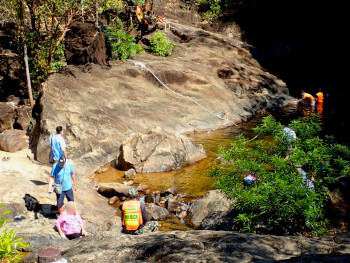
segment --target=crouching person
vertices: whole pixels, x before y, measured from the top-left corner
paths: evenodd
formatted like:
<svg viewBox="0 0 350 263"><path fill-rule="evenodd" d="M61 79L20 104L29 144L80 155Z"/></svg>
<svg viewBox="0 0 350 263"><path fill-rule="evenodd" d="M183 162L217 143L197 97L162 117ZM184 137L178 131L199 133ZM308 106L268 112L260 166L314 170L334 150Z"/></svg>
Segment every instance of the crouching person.
<svg viewBox="0 0 350 263"><path fill-rule="evenodd" d="M76 207L74 202L70 201L64 205L64 210L60 215L56 221L55 225L59 233L63 239L69 238L68 239L70 240L75 238L79 238L83 236L88 235L87 234L83 226L83 222L82 219L77 211Z"/></svg>
<svg viewBox="0 0 350 263"><path fill-rule="evenodd" d="M122 212L122 217L123 233L130 234L135 234L137 235L150 232L154 232L158 230L158 222L154 221L149 221L147 212L144 203L137 200L138 195L138 191L134 188L129 188L129 200L121 204L120 208Z"/></svg>

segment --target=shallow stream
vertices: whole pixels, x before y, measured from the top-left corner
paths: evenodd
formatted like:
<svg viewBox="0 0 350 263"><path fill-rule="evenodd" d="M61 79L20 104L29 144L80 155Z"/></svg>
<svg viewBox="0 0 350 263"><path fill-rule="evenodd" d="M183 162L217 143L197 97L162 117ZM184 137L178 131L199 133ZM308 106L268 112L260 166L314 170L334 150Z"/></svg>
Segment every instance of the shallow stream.
<svg viewBox="0 0 350 263"><path fill-rule="evenodd" d="M156 173L138 173L134 178L134 185L137 186L140 184L147 185L150 191L163 191L173 186L177 187L179 193L183 193L188 194L189 199L195 199L202 196L208 191L213 189L212 185L215 180L207 175L208 171L214 166L217 161L218 153L220 147L229 147L231 142L237 135L242 134L249 138L253 138L256 134L253 133L252 129L261 122L262 117L267 114L271 114L279 121L283 124L287 124L292 120L301 116L306 116L317 110L309 107L299 107L296 105L291 105L281 109L272 110L263 114L255 115L252 119L245 123L240 124L238 128L234 126L211 132L207 132L197 133L189 135L195 143L204 145L208 157L198 162L175 171ZM95 179L99 182L121 182L125 181L124 175L124 171L120 171L107 165L108 171L95 175ZM171 219L166 221L162 221L160 230L186 230L191 229L177 219ZM322 112L318 112L322 114L320 121L324 127L325 125Z"/></svg>

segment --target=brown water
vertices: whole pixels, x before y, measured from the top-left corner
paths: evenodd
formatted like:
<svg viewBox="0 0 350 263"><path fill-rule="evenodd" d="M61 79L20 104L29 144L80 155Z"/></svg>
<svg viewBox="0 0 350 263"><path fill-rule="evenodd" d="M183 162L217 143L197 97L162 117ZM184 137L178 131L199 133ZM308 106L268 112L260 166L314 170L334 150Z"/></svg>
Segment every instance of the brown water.
<svg viewBox="0 0 350 263"><path fill-rule="evenodd" d="M208 157L200 161L175 171L156 173L138 173L134 179L134 186L141 184L148 185L148 189L152 191L160 190L161 191L174 186L178 187L178 193L185 193L194 199L204 195L208 191L213 189L212 185L215 180L207 175L209 170L216 164L219 150L219 147L229 147L231 142L237 135L242 134L249 138L253 138L256 134L252 133L252 129L261 122L261 118L265 115L256 115L249 121L239 125L239 127L234 126L211 132L194 133L188 136L197 144L202 144L206 151ZM291 120L301 116L309 115L308 112L298 110L296 105L292 105L282 109L271 111L271 113L276 119L284 124L288 124ZM106 172L95 175L95 179L99 182L122 182L126 180L123 177L124 171L120 171L108 165ZM161 231L176 230L188 230L192 229L175 217L168 220L159 222Z"/></svg>
<svg viewBox="0 0 350 263"><path fill-rule="evenodd" d="M179 193L186 193L193 197L199 197L204 195L207 191L212 190L213 178L207 176L208 171L215 165L218 154L219 146L224 147L228 147L235 136L242 133L249 137L253 137L254 135L251 130L254 127L260 122L261 117L257 115L254 119L243 124L238 128L234 126L224 129L211 132L196 133L188 136L197 144L202 144L206 151L208 157L202 160L190 165L174 171L155 173L138 173L134 178L135 185L142 184L148 185L150 190L165 190L173 186L177 187ZM94 175L98 182L122 182L126 180L123 177L124 171L120 171L107 165L108 169L106 172Z"/></svg>

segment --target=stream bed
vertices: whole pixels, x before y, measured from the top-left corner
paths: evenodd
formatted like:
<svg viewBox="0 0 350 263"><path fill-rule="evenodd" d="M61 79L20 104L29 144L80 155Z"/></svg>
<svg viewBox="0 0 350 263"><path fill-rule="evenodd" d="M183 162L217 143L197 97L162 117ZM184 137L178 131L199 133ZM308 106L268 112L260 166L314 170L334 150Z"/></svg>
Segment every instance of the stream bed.
<svg viewBox="0 0 350 263"><path fill-rule="evenodd" d="M233 126L220 130L209 132L194 133L188 136L196 143L202 144L206 151L208 157L198 162L174 171L155 173L139 173L133 178L134 182L133 186L147 185L147 189L151 192L163 191L175 186L177 189L177 193L187 194L186 201L190 202L206 194L208 191L213 189L213 185L214 179L208 176L208 172L217 162L218 153L220 147L229 147L231 142L237 135L242 134L249 138L253 138L255 135L252 129L261 122L262 117L268 114L272 114L277 120L286 125L292 120L302 116L306 116L318 110L307 107L302 107L295 105L290 105L281 109L272 110L263 114L257 114L250 120L237 126ZM124 172L111 167L109 164L103 167L104 172L95 175L96 182L124 182L126 178L123 178ZM191 229L183 221L176 217L164 221L160 221L160 230L164 231L171 230L187 230ZM320 113L320 121L324 127L324 122L322 112L317 112ZM114 205L119 207L119 202Z"/></svg>

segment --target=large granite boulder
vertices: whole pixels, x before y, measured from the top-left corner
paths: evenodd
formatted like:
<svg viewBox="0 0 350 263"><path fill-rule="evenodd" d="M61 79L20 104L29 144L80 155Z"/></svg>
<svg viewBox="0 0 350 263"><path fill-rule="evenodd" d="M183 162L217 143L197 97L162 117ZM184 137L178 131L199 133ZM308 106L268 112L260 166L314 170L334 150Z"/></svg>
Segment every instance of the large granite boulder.
<svg viewBox="0 0 350 263"><path fill-rule="evenodd" d="M15 107L6 103L0 103L0 133L4 131L5 130L14 128L13 127L13 125L15 121L15 115L16 115L15 111Z"/></svg>
<svg viewBox="0 0 350 263"><path fill-rule="evenodd" d="M200 160L206 157L206 154L203 146L194 144L192 140L185 136L179 136L165 131L159 127L157 127L141 133L132 133L127 139L123 141L117 156L117 160L116 167L125 170L133 168L138 172L159 172L179 169L184 166Z"/></svg>
<svg viewBox="0 0 350 263"><path fill-rule="evenodd" d="M228 199L218 190L213 190L208 192L205 196L197 200L191 205L190 210L190 224L197 228L201 229L222 230L232 230L233 225L232 214L234 211L234 202Z"/></svg>
<svg viewBox="0 0 350 263"><path fill-rule="evenodd" d="M188 134L199 131L210 131L226 127L246 120L262 109L283 106L292 102L285 83L264 70L244 47L244 43L234 39L212 33L193 27L174 24L171 31L166 32L167 36L178 39L172 55L165 58L146 53L137 55L133 59L142 62L158 76L168 87L185 96L195 100L217 116L213 115L193 102L177 95L164 88L148 71L137 66L130 61L124 62L111 62L109 67L92 64L81 66L69 65L59 72L51 75L43 87L38 105L41 109L39 122L37 122L38 140L36 155L39 162L47 162L49 151L49 136L54 133L57 125L64 126L68 155L79 167L79 171L86 173L113 160L121 144L130 134L142 132L157 126L175 134ZM183 44L177 34L189 36L190 41ZM58 96L65 99L57 100Z"/></svg>
<svg viewBox="0 0 350 263"><path fill-rule="evenodd" d="M102 65L105 65L107 57L106 48L105 37L103 33L96 27L94 23L88 22L83 23L81 22L75 22L67 33L65 39L65 56L68 64L81 65L88 63L94 63Z"/></svg>
<svg viewBox="0 0 350 263"><path fill-rule="evenodd" d="M7 130L1 133L0 134L0 150L8 152L15 152L29 147L29 138L26 134L26 131L22 130Z"/></svg>

